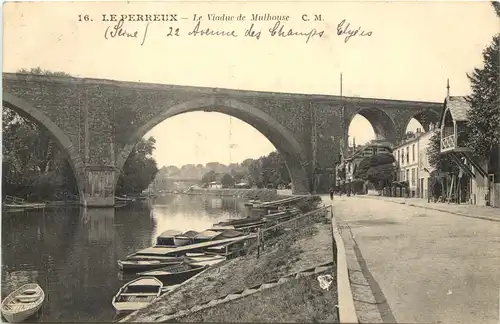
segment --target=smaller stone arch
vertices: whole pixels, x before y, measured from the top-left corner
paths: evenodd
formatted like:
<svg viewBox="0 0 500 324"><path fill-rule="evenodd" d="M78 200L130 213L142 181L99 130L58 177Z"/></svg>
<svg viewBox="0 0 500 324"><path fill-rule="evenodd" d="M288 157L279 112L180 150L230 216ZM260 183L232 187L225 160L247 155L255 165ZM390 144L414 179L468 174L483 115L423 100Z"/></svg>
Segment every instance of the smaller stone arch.
<svg viewBox="0 0 500 324"><path fill-rule="evenodd" d="M3 92L3 105L15 111L22 116L25 116L44 128L52 135L60 149L67 154L69 162L74 174L77 183L80 200L82 202L84 198L83 192L84 186L84 171L85 169L84 164L76 148L68 137L53 121L38 109L27 102L7 92Z"/></svg>
<svg viewBox="0 0 500 324"><path fill-rule="evenodd" d="M391 143L396 143L397 137L397 128L393 119L385 112L381 109L376 107L365 107L358 109L351 115L348 123L346 131L348 131L353 118L358 114L364 117L369 121L372 126L375 133L377 139L383 139Z"/></svg>
<svg viewBox="0 0 500 324"><path fill-rule="evenodd" d="M432 109L425 108L419 110L414 113L410 114L403 122L401 132L403 137L406 132L406 130L412 118L414 118L422 125L424 133L430 130L430 125L434 125L435 128L440 122L440 115L437 111Z"/></svg>
<svg viewBox="0 0 500 324"><path fill-rule="evenodd" d="M305 155L301 146L294 138L294 135L270 116L261 110L247 104L231 99L226 99L214 96L206 98L192 100L173 106L160 109L161 113L157 115L140 127L132 134L124 148L119 153L116 160L116 166L118 170L121 170L131 152L138 141L149 131L158 124L168 118L184 113L198 111L211 111L223 113L237 118L247 123L255 128L271 142L283 157L291 177L295 193L309 193L310 185L310 180L305 170L303 158ZM118 182L118 174L115 178L115 182Z"/></svg>

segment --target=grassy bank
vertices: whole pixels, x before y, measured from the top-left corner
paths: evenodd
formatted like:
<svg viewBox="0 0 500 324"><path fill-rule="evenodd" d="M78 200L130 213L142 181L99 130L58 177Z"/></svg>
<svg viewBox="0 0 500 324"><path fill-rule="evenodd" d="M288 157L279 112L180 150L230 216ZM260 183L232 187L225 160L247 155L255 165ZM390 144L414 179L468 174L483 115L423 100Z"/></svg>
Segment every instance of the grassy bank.
<svg viewBox="0 0 500 324"><path fill-rule="evenodd" d="M282 284L222 305L187 314L182 312L190 311L193 306L203 304L224 297L229 294L239 294L245 290L269 282L276 281L290 274L333 261L330 223L325 225L323 214L306 217L295 224L291 224L272 233L267 233L264 248L258 259L255 244L246 256L228 261L203 273L171 293L163 296L150 306L127 317L122 321L157 322L172 318L168 316L178 314L181 321L207 321L211 322L228 321L266 322L285 321L315 321L338 322L336 316L336 291L334 284L328 291L320 289L317 276L289 280Z"/></svg>
<svg viewBox="0 0 500 324"><path fill-rule="evenodd" d="M182 322L245 322L249 323L254 322L268 323L275 322L299 322L304 323L319 322L334 323L338 322L335 306L337 302L337 298L336 291L331 289L327 291L321 289L315 275L297 279L293 279L274 288L267 289L257 293L240 299L196 312L175 319L175 321Z"/></svg>

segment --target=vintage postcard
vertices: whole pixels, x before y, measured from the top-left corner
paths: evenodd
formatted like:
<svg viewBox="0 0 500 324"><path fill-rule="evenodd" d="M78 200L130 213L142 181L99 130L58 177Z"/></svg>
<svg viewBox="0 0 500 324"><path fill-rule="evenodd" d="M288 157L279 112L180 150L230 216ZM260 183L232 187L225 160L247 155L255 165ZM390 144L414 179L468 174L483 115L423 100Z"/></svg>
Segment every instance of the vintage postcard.
<svg viewBox="0 0 500 324"><path fill-rule="evenodd" d="M3 4L1 292L2 322L244 322L417 323L500 323L500 115L499 76L500 6L499 2L251 1L101 1L97 2L7 2Z"/></svg>

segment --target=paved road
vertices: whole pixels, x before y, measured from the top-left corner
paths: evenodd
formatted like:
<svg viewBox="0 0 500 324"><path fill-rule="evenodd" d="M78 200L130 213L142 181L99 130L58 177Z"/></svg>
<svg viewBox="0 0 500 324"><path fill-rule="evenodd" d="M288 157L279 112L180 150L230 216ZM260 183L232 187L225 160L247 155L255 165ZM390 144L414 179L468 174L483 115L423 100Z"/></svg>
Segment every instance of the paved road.
<svg viewBox="0 0 500 324"><path fill-rule="evenodd" d="M353 197L335 197L334 199L334 209L336 218L343 230L343 237L348 235L354 238L354 259L358 260L361 271L369 285L377 302L381 302L377 307L384 322L412 323L471 323L500 324L500 222L469 218L446 213L383 201ZM329 202L329 197L324 197L325 202ZM354 299L356 294L353 287Z"/></svg>

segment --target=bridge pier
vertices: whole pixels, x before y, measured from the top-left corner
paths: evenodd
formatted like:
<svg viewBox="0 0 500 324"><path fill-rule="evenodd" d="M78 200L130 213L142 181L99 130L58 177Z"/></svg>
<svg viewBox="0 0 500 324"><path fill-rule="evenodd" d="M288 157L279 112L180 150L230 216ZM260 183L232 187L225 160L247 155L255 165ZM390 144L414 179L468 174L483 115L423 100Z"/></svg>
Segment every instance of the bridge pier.
<svg viewBox="0 0 500 324"><path fill-rule="evenodd" d="M114 207L115 203L114 192L115 194L115 178L117 174L115 167L107 165L90 165L85 167L85 180L83 196L81 200L82 205L86 207Z"/></svg>

